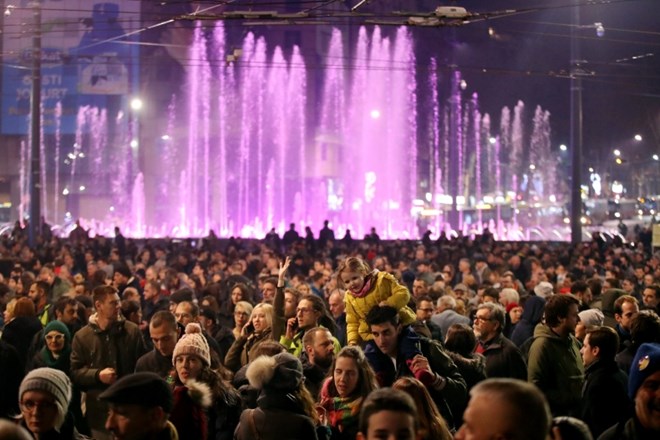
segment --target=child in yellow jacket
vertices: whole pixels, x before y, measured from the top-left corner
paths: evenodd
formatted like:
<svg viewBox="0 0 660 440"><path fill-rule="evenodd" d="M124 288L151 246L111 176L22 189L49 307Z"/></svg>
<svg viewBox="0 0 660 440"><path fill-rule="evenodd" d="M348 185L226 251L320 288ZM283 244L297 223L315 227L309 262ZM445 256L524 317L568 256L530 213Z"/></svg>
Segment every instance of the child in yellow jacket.
<svg viewBox="0 0 660 440"><path fill-rule="evenodd" d="M419 344L419 339L412 329L407 326L416 321L416 314L408 305L410 298L410 293L406 287L402 285L389 273L376 270L372 271L367 263L358 257L349 257L340 264L337 274L339 282L347 289L344 300L346 307L347 345L363 345L367 357L375 371L376 375L380 379L381 366L377 356L370 356L370 353L375 353L378 349L375 344L369 326L366 321L366 316L373 307L381 305L390 306L398 310L401 324L407 327L402 333L400 350L409 365L416 355L421 355ZM423 374L418 379L425 383L426 378Z"/></svg>

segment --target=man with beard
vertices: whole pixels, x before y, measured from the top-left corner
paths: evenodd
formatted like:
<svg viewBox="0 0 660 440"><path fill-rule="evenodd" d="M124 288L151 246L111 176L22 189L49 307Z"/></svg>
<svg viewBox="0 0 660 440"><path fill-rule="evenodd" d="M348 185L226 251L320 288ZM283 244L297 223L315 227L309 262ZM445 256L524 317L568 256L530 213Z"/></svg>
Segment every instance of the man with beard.
<svg viewBox="0 0 660 440"><path fill-rule="evenodd" d="M304 354L301 355L301 360L303 364L303 373L305 377L305 384L316 401L323 382L327 375L328 371L332 364L335 356L334 351L334 341L331 333L328 329L321 327L314 327L306 332L303 339Z"/></svg>

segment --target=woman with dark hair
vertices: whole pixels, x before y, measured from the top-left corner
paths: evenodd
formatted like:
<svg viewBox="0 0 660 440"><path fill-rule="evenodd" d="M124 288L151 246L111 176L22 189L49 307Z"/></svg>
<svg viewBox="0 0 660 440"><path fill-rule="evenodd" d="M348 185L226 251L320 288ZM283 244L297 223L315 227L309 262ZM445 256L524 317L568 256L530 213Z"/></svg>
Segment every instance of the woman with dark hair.
<svg viewBox="0 0 660 440"><path fill-rule="evenodd" d="M186 328L185 333L177 343L172 357L177 376L174 391L174 405L170 416L170 420L181 434L182 438L209 439L231 439L239 419L242 409L242 402L239 394L230 383L224 380L219 373L210 367L211 361L210 350L205 338L202 334L200 324L190 323Z"/></svg>
<svg viewBox="0 0 660 440"><path fill-rule="evenodd" d="M263 440L300 439L313 440L326 438L327 430L321 423L311 395L304 385L302 364L299 359L288 353L284 352L273 356L261 356L249 364L247 374L250 386L261 391L257 400L257 408L245 410L241 415L240 422L233 437L237 440L250 440L259 439Z"/></svg>
<svg viewBox="0 0 660 440"><path fill-rule="evenodd" d="M234 322L233 320L233 316L235 309L237 303L244 301L252 303L252 293L250 288L244 283L237 283L232 286L229 292L229 300L221 301L219 308L218 315L219 321L222 326L233 327Z"/></svg>
<svg viewBox="0 0 660 440"><path fill-rule="evenodd" d="M418 422L419 426L417 431L419 440L450 440L453 438L446 422L441 415L427 389L420 381L412 377L403 376L393 383L392 388L403 391L412 397L416 405L418 412Z"/></svg>
<svg viewBox="0 0 660 440"><path fill-rule="evenodd" d="M453 324L448 329L444 342L447 353L455 363L466 382L468 391L477 383L486 378L485 367L485 357L481 354L475 352L477 340L471 327L465 324Z"/></svg>
<svg viewBox="0 0 660 440"><path fill-rule="evenodd" d="M331 439L355 439L358 432L359 413L364 399L374 390L378 387L375 375L364 354L358 346L347 346L342 349L336 357L330 370L330 375L323 385L320 395L320 405L325 410L326 420L332 432Z"/></svg>

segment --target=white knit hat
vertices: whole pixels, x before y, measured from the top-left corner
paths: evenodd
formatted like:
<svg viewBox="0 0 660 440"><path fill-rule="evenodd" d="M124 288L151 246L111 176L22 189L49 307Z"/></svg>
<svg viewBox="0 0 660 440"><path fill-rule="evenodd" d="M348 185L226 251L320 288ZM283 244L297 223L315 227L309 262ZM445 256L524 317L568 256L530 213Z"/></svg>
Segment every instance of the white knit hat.
<svg viewBox="0 0 660 440"><path fill-rule="evenodd" d="M210 367L211 359L209 345L203 333L200 325L196 323L190 323L186 326L185 333L177 343L174 350L172 358L173 365L175 364L175 360L179 355L190 354L197 356Z"/></svg>

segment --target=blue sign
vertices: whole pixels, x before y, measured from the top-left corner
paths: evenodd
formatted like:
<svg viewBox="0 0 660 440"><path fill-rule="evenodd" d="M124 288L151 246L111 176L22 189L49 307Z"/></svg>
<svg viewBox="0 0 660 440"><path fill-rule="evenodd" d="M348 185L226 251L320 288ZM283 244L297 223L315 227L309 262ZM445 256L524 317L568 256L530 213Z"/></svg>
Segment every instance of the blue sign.
<svg viewBox="0 0 660 440"><path fill-rule="evenodd" d="M65 9L62 2L57 0L42 0L42 47L42 125L44 134L73 134L76 130L76 120L79 106L91 105L103 108L108 95L125 95L136 89L138 79L130 73L135 71L131 63L138 63L137 45L131 44L137 37L125 37L128 32L135 31L140 22L140 2L129 0L110 2L82 0L67 0ZM32 36L36 29L32 24L32 10L28 5L32 3L24 1L4 19L6 32L2 35L5 55L2 71L2 123L0 128L3 134L23 135L28 134L32 77ZM26 23L24 35L19 36L16 23Z"/></svg>

